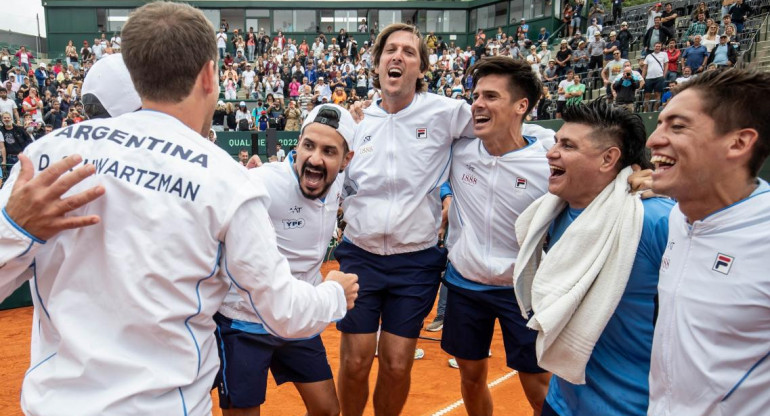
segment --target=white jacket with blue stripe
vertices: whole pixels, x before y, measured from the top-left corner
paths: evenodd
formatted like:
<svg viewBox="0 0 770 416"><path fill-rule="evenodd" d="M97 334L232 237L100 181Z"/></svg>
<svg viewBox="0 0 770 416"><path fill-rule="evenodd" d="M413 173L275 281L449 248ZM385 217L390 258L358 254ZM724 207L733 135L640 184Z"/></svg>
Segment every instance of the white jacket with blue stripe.
<svg viewBox="0 0 770 416"><path fill-rule="evenodd" d="M102 220L99 225L62 232L48 241L30 245L31 239L4 217L0 226L0 258L7 260L0 270L0 299L7 297L26 277L19 277L31 265L34 274L30 282L38 322L33 323L40 343L32 352L32 364L23 381L21 400L24 413L39 415L205 415L211 412L210 390L219 364L214 337L215 325L212 318L232 283L276 336L304 338L322 331L329 323L344 316L346 304L342 287L333 281L315 286L293 278L286 258L278 251L275 233L266 212L270 201L263 185L253 179L229 155L171 116L146 110L107 120L92 120L61 129L30 145L25 151L38 171L54 160L76 153L97 167L97 173L72 189L73 193L101 183L107 190L103 197L75 211L73 215L98 214ZM0 206L4 206L19 171L16 165L0 195Z"/></svg>

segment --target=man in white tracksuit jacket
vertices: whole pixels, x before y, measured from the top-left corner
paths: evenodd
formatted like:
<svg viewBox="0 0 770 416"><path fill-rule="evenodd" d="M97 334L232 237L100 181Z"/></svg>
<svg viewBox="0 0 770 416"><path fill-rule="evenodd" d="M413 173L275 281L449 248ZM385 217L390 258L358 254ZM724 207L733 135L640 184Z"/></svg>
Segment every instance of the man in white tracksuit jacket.
<svg viewBox="0 0 770 416"><path fill-rule="evenodd" d="M719 72L708 72L685 84L660 114L658 127L648 141L656 168L652 176L654 192L674 197L678 202L670 214L668 243L661 262L659 286L660 307L654 335L651 364L649 415L748 416L766 414L770 408L770 292L770 185L756 177L770 150L770 127L767 120L770 109L767 98L770 93L770 74L730 69Z"/></svg>
<svg viewBox="0 0 770 416"><path fill-rule="evenodd" d="M339 175L354 155L348 150L355 133L356 125L348 111L338 105L324 104L316 107L308 115L301 131L297 150L290 152L284 162L266 164L257 169L250 170L249 174L265 185L270 201L266 209L277 235L279 252L287 257L292 274L297 279L316 285L322 282L320 270L335 229L342 191L343 175ZM293 382L299 391L310 414L339 414L339 406L326 351L319 335L301 340L289 341L270 334L266 325L233 285L215 317L221 364L216 381L224 416L237 411L256 414L265 400L268 367L278 384Z"/></svg>
<svg viewBox="0 0 770 416"><path fill-rule="evenodd" d="M474 132L478 138L457 140L453 145L450 180L454 197L449 212L449 226L447 244L450 262L444 276L444 283L448 289L446 313L441 343L442 349L456 358L461 373L461 391L468 415L492 414L493 406L487 385L488 357L496 319L500 324L505 346L506 364L517 371L527 398L536 413L542 408L550 375L538 366L535 350L536 331L527 328L527 322L518 310L511 279L519 250L514 224L519 215L533 202L547 193L550 173L546 153L553 144L553 136L540 140L523 132L523 119L536 103L542 90L541 83L528 65L503 57L491 57L479 61L469 70L474 82L473 96Z"/></svg>
<svg viewBox="0 0 770 416"><path fill-rule="evenodd" d="M22 407L27 414L126 414L201 415L211 413L210 389L218 366L212 318L232 283L275 334L284 337L306 337L319 333L330 322L341 318L355 295L355 277L336 274L317 287L292 278L287 259L279 253L266 210L269 199L265 190L225 153L201 137L209 128L211 111L217 98L216 47L210 35L212 28L201 12L186 5L159 2L140 7L123 27L124 57L145 110L106 120L92 120L53 132L24 150L39 171L69 154L81 154L85 162L93 164L97 173L72 189L77 192L97 184L104 187L105 195L72 214L100 216L101 224L59 234L45 242L4 217L2 243L10 240L29 247L0 269L0 299L30 277L23 273L31 267L31 285L37 316L40 343L22 385ZM169 61L185 68L160 69L149 63L170 57L164 48L160 57L145 47L150 39L163 39L185 27L185 37L201 46L194 56L172 56ZM20 170L17 166L0 194L0 203L4 206Z"/></svg>

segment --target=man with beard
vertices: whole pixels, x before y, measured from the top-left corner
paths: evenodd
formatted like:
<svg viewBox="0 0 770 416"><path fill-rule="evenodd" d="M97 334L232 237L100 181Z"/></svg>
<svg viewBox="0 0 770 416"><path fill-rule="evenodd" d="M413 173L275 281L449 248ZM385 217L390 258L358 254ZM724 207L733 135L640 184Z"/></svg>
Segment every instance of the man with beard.
<svg viewBox="0 0 770 416"><path fill-rule="evenodd" d="M108 119L89 120L59 130L30 145L25 151L38 171L72 153L82 153L95 168L96 174L72 188L73 193L101 184L109 196L83 208L72 211L72 215L98 215L101 223L73 232L64 231L46 241L28 233L28 249L0 269L0 298L5 298L27 278L25 272L34 261L35 274L31 284L38 316L39 346L32 350L31 369L25 376L21 407L28 414L50 414L76 406L80 415L128 413L205 415L211 412L210 390L219 366L216 350L214 315L231 285L235 286L269 331L279 336L309 337L323 330L330 322L341 318L356 296L356 276L333 272L317 287L293 278L286 258L278 251L276 238L267 213L269 198L262 184L254 180L230 156L202 137L208 133L218 94L217 48L210 23L201 11L180 3L155 2L134 10L123 28L123 58L142 102L143 110ZM147 44L171 37L171 31L199 46L194 52L181 48L146 48ZM16 167L0 196L3 207L19 175ZM162 60L172 63L159 70L155 63Z"/></svg>
<svg viewBox="0 0 770 416"><path fill-rule="evenodd" d="M470 106L466 102L426 93L425 73L429 67L428 49L419 32L414 26L396 23L383 29L373 45L374 86L380 89L380 99L364 111L365 116L358 128L352 149L357 155L348 166L343 207L347 224L343 240L334 253L342 270L357 273L361 278L361 293L356 305L336 327L342 332L338 384L342 415L358 416L363 413L369 394L369 374L378 345L379 370L373 400L377 415L398 415L407 399L417 340L423 321L432 308L446 262L446 251L437 247L441 208L440 185L447 180L452 142L457 139L474 137ZM382 331L378 341L377 332L381 322ZM436 120L450 120L440 124Z"/></svg>
<svg viewBox="0 0 770 416"><path fill-rule="evenodd" d="M290 152L284 163L271 163L248 173L265 184L270 200L267 210L277 235L279 251L288 258L292 276L317 286L322 280L320 270L329 242L335 230L337 212L341 199L343 176L338 174L346 168L354 153L349 150L357 126L346 109L336 105L326 104L313 108L302 127L297 150ZM238 294L237 288L232 287L215 318L220 356L222 364L217 379L221 407L224 415L259 415L259 407L265 400L268 367L278 384L293 382L304 402L310 415L327 415L340 414L332 373L320 335L302 340L291 341L269 334L258 317Z"/></svg>

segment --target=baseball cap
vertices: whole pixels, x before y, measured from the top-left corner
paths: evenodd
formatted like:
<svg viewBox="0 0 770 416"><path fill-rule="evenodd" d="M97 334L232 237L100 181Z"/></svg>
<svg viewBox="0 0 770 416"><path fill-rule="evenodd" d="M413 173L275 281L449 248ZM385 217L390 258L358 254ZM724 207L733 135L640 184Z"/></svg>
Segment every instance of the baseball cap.
<svg viewBox="0 0 770 416"><path fill-rule="evenodd" d="M567 40L563 40L562 39L561 44L568 44Z"/></svg>
<svg viewBox="0 0 770 416"><path fill-rule="evenodd" d="M218 104L216 105L223 106L225 105L224 101L220 100L216 103Z"/></svg>
<svg viewBox="0 0 770 416"><path fill-rule="evenodd" d="M609 36L612 37L612 36L616 36L618 34L614 31L610 32Z"/></svg>
<svg viewBox="0 0 770 416"><path fill-rule="evenodd" d="M96 97L107 112L113 117L138 110L142 107L141 99L135 89L121 54L111 54L97 61L88 72L82 87L82 95L92 94Z"/></svg>
<svg viewBox="0 0 770 416"><path fill-rule="evenodd" d="M624 22L621 23L621 26L628 26L628 23L624 21Z"/></svg>
<svg viewBox="0 0 770 416"><path fill-rule="evenodd" d="M656 7L661 7L662 5L662 3L656 3Z"/></svg>
<svg viewBox="0 0 770 416"><path fill-rule="evenodd" d="M41 68L45 68L46 66L46 64L42 62L40 62L38 66Z"/></svg>
<svg viewBox="0 0 770 416"><path fill-rule="evenodd" d="M239 104L239 107L245 107L246 105L247 104L243 101L242 100Z"/></svg>
<svg viewBox="0 0 770 416"><path fill-rule="evenodd" d="M356 124L349 112L341 106L334 104L322 104L315 107L307 116L302 126L301 133L309 124L317 122L334 128L343 138L346 142L349 149L352 149L353 141L356 129Z"/></svg>

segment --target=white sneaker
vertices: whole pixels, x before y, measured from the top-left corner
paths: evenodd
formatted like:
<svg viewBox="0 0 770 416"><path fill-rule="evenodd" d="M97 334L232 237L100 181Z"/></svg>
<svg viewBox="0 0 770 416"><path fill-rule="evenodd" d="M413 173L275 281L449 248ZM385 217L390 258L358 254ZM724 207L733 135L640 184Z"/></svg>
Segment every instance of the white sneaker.
<svg viewBox="0 0 770 416"><path fill-rule="evenodd" d="M459 366L455 358L450 358L448 361L448 365L452 368L459 369Z"/></svg>
<svg viewBox="0 0 770 416"><path fill-rule="evenodd" d="M414 359L417 360L424 358L425 354L424 350L420 348L416 348L415 350Z"/></svg>

